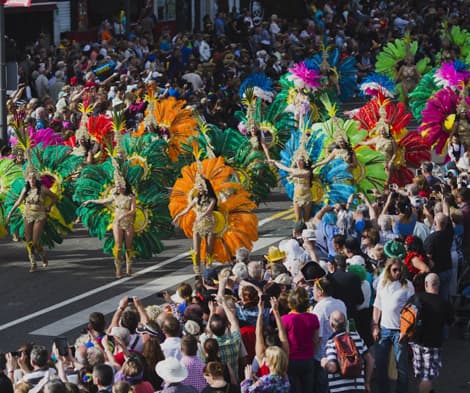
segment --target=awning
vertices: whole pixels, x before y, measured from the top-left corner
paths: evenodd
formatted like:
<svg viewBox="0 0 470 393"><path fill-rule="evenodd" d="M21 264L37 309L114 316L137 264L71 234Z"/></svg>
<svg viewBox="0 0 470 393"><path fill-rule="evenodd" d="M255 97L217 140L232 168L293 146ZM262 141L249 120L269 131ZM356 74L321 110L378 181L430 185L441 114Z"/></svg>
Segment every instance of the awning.
<svg viewBox="0 0 470 393"><path fill-rule="evenodd" d="M43 2L35 1L33 0L31 3L31 7L5 7L5 14L13 14L29 12L42 12L53 11L58 8L57 7L56 2L47 2L41 1Z"/></svg>

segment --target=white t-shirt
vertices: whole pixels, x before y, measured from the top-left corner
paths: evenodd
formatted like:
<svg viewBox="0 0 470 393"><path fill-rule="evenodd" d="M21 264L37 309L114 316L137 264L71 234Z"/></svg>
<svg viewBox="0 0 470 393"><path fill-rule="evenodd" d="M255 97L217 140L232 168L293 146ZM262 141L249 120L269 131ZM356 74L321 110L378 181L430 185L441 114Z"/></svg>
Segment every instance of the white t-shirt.
<svg viewBox="0 0 470 393"><path fill-rule="evenodd" d="M402 287L399 281L388 282L387 285L383 286L383 276L377 284L377 292L374 306L381 310L381 315L380 328L399 329L400 325L400 313L407 301L415 292L414 288L411 282L407 280L405 285Z"/></svg>
<svg viewBox="0 0 470 393"><path fill-rule="evenodd" d="M347 311L344 302L340 300L330 296L322 299L314 306L313 313L319 318L319 329L320 343L315 355L315 359L320 360L325 356L325 351L327 340L332 336L333 332L329 322L329 318L330 314L334 311L339 311L343 313L347 317Z"/></svg>
<svg viewBox="0 0 470 393"><path fill-rule="evenodd" d="M370 284L367 280L363 280L361 284L361 290L363 294L364 299L363 303L357 306L357 310L361 310L369 308L370 304L371 296L371 288Z"/></svg>

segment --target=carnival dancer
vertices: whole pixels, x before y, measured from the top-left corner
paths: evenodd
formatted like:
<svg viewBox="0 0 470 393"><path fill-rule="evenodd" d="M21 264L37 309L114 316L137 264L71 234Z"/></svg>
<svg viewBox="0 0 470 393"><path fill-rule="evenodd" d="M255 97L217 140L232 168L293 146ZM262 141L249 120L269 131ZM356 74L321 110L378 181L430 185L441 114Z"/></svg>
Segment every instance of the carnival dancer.
<svg viewBox="0 0 470 393"><path fill-rule="evenodd" d="M415 59L413 55L410 50L410 43L408 42L406 46L406 56L404 60L404 64L400 67L397 76L397 81L401 83L402 92L405 105L408 106L409 102L409 95L413 90L416 86L421 78L421 75L415 63Z"/></svg>
<svg viewBox="0 0 470 393"><path fill-rule="evenodd" d="M213 260L223 263L230 263L238 248L243 247L251 249L253 243L258 237L257 216L252 212L257 205L250 199L251 195L240 183L231 181L234 169L225 163L223 157L216 157L199 161L200 153L195 143L193 151L197 161L181 169L181 177L177 179L173 187L168 208L173 219L173 224L178 224L188 238L193 239L193 248L190 253L196 275L201 274L201 262L205 261L206 266L211 264Z"/></svg>
<svg viewBox="0 0 470 393"><path fill-rule="evenodd" d="M8 224L14 211L23 203L24 236L30 264L30 272L34 272L37 268L36 259L36 252L40 256L44 268L48 266L48 260L44 249L41 243L41 238L48 214L53 206L57 201L58 197L46 187L42 184L40 174L31 161L30 152L26 151L28 162L24 175L26 182L20 195L10 210L6 218L6 223Z"/></svg>
<svg viewBox="0 0 470 393"><path fill-rule="evenodd" d="M324 165L330 162L335 159L339 158L344 160L348 164L350 170L354 169L357 165L357 158L354 150L349 140L348 136L342 129L338 122L336 122L336 118L332 117L333 122L335 122L336 129L334 135L334 144L330 146L331 151L328 156L324 159L316 163L312 167L313 170Z"/></svg>
<svg viewBox="0 0 470 393"><path fill-rule="evenodd" d="M381 105L379 109L379 118L376 124L374 132L377 136L361 143L361 145L374 145L377 151L383 152L384 156L384 169L387 176L385 184L389 184L394 167L394 162L397 156L398 147L396 142L390 131L390 127L387 123L387 114L385 105Z"/></svg>
<svg viewBox="0 0 470 393"><path fill-rule="evenodd" d="M195 186L197 193L192 199L186 208L175 216L172 222L173 225L177 225L180 217L186 214L193 208L196 214L196 218L193 225L193 249L191 253L194 269L196 274L200 274L201 248L201 242L202 238L206 238L206 263L209 267L212 263L213 258L212 256L214 239L215 225L215 220L214 211L217 205L217 197L210 182L199 172L196 174Z"/></svg>
<svg viewBox="0 0 470 393"><path fill-rule="evenodd" d="M133 251L133 242L135 233L134 224L136 209L136 200L135 196L132 192L131 188L121 173L118 165L115 159L113 158L115 193L108 197L103 199L94 199L83 202L83 206L90 204L104 205L111 204L114 210L113 231L113 235L115 243L113 250L115 273L116 278L121 278L121 273L123 262L122 258L123 250L123 245L125 245L126 271L126 275L130 276L132 273Z"/></svg>
<svg viewBox="0 0 470 393"><path fill-rule="evenodd" d="M278 168L290 174L291 179L294 184L294 195L293 199L296 221L309 221L312 207L312 193L311 189L313 176L310 159L303 140L300 144L295 154L292 167L288 167L277 161L273 160L269 161Z"/></svg>

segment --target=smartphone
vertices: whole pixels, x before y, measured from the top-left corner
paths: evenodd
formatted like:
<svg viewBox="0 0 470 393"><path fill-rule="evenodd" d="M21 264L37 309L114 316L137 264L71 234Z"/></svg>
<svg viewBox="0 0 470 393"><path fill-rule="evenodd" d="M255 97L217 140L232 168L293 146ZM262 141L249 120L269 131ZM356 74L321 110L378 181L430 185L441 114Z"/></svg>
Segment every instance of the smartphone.
<svg viewBox="0 0 470 393"><path fill-rule="evenodd" d="M68 354L68 345L67 338L63 336L57 336L59 337L55 337L53 341L58 350L60 356L67 356Z"/></svg>
<svg viewBox="0 0 470 393"><path fill-rule="evenodd" d="M133 297L128 297L128 303L134 303Z"/></svg>
<svg viewBox="0 0 470 393"><path fill-rule="evenodd" d="M164 296L164 292L157 292L156 295L157 298L163 298Z"/></svg>
<svg viewBox="0 0 470 393"><path fill-rule="evenodd" d="M374 190L371 190L370 189L366 190L366 193L369 194L373 194L374 192Z"/></svg>
<svg viewBox="0 0 470 393"><path fill-rule="evenodd" d="M422 169L417 169L416 172L416 176L422 176Z"/></svg>
<svg viewBox="0 0 470 393"><path fill-rule="evenodd" d="M13 357L21 357L21 352L17 351L14 351L10 352Z"/></svg>

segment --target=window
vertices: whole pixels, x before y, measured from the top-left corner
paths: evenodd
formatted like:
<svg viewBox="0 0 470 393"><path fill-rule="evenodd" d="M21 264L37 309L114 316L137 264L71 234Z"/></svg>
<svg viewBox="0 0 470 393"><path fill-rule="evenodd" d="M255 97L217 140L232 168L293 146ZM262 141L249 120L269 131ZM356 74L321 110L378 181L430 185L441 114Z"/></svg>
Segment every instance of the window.
<svg viewBox="0 0 470 393"><path fill-rule="evenodd" d="M176 19L176 0L155 0L156 8L156 14L157 20L161 21L174 20Z"/></svg>

